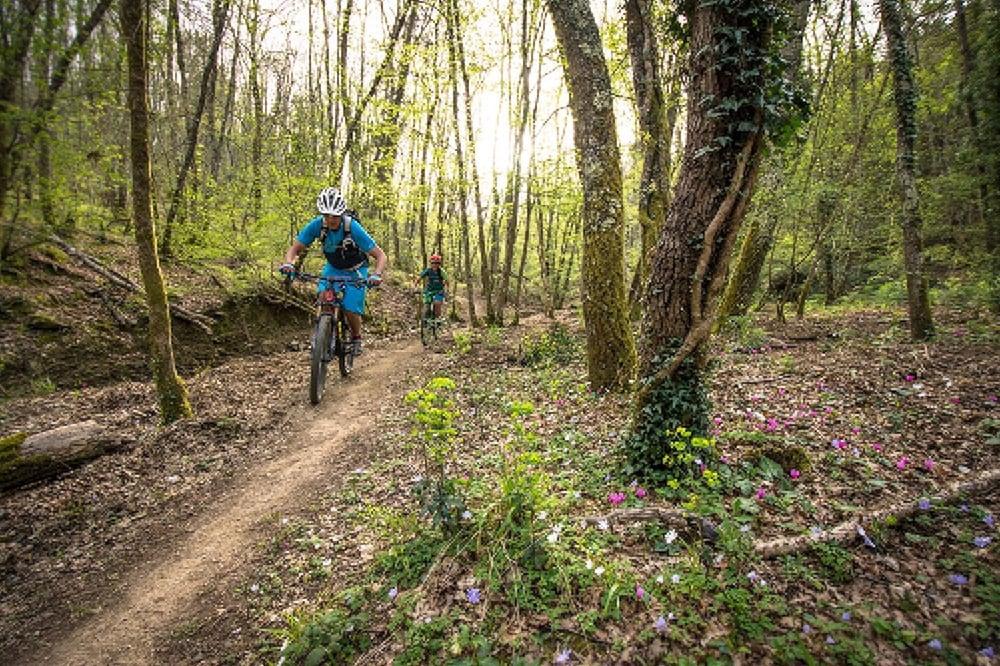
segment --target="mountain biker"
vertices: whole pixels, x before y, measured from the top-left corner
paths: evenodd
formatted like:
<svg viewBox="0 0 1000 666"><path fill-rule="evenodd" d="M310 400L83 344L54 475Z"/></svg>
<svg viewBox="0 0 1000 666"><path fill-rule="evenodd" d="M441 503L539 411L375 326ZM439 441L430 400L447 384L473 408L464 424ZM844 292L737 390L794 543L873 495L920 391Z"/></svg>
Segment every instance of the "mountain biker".
<svg viewBox="0 0 1000 666"><path fill-rule="evenodd" d="M440 255L436 253L431 255L429 261L430 265L422 271L414 281L414 288L422 279L426 280L423 293L425 299L433 303L434 318L440 318L442 308L445 298L445 290L447 282L445 273L441 267L442 259Z"/></svg>
<svg viewBox="0 0 1000 666"><path fill-rule="evenodd" d="M312 219L302 228L286 253L280 272L287 275L294 275L296 271L294 263L299 254L316 239L321 239L322 250L327 260L322 272L322 278L340 277L365 280L369 286L374 287L380 285L388 258L356 218L345 212L348 208L343 196L337 188L327 187L320 192L317 198L317 208L320 215ZM354 283L343 283L344 293L343 306L352 334L354 354L359 355L363 352L361 320L365 304L365 288ZM321 278L316 286L319 294L327 289L327 280ZM376 263L374 271L368 274L368 257L374 258Z"/></svg>

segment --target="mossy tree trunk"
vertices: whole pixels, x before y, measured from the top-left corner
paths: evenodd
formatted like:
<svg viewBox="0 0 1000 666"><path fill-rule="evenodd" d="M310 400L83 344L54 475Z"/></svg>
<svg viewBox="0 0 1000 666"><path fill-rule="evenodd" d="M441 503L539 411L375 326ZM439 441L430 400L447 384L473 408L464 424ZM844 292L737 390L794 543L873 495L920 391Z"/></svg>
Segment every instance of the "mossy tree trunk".
<svg viewBox="0 0 1000 666"><path fill-rule="evenodd" d="M577 165L583 189L582 225L583 251L581 270L583 310L586 331L589 382L594 390L623 388L629 384L634 368L635 350L628 319L624 279L624 232L621 164L612 104L613 100L609 76L595 19L586 0L548 0L548 5L564 60L564 67L573 118Z"/></svg>
<svg viewBox="0 0 1000 666"><path fill-rule="evenodd" d="M897 174L902 200L901 220L911 338L915 340L928 339L933 333L933 326L923 265L923 257L915 158L917 94L913 78L911 59L903 30L901 11L897 0L879 0L880 13L887 40L888 54L893 75L897 134Z"/></svg>
<svg viewBox="0 0 1000 666"><path fill-rule="evenodd" d="M169 308L157 253L151 201L151 166L149 152L149 114L147 92L148 79L146 56L145 2L133 0L121 0L120 10L123 37L126 43L128 66L128 101L130 116L130 143L132 170L134 227L142 276L149 309L149 341L153 370L163 422L168 423L191 414L185 386L176 373L172 344Z"/></svg>

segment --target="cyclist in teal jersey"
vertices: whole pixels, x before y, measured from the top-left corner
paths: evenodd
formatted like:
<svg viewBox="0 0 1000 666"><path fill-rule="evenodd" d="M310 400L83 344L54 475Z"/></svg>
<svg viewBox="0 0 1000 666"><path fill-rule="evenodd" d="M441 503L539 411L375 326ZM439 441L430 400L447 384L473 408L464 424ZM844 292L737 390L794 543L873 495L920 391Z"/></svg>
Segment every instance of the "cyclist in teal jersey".
<svg viewBox="0 0 1000 666"><path fill-rule="evenodd" d="M424 292L424 299L430 299L433 305L434 317L440 318L443 305L445 298L445 292L447 281L445 273L441 267L442 259L440 255L435 253L430 258L430 266L422 271L414 282L416 287L420 280L425 280Z"/></svg>

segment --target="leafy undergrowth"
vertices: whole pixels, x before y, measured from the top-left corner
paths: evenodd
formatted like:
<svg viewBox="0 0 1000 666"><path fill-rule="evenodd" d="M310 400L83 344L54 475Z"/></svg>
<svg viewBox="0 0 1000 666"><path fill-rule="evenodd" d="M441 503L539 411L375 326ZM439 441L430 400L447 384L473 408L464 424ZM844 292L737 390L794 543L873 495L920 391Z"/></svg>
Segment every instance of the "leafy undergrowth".
<svg viewBox="0 0 1000 666"><path fill-rule="evenodd" d="M382 417L383 433L370 463L331 485L321 511L286 522L259 574L243 590L270 633L258 649L285 663L599 663L692 663L772 660L781 663L989 663L1000 646L1000 579L994 518L1000 509L997 490L944 503L934 498L945 488L998 467L997 331L991 323L940 311L943 333L930 345L908 343L897 311L845 312L770 331L750 325L718 339L711 391L714 429L709 439L685 432L672 433L676 454L689 457L692 478L658 488L616 475L623 466L618 448L630 417L624 396L591 394L585 386L578 331L570 320L551 327L538 321L517 344L493 331L458 332L440 374ZM856 541L826 543L770 560L755 554L753 544L821 531L894 503L917 507L912 516L870 523ZM661 524L651 510L681 508L711 520Z"/></svg>

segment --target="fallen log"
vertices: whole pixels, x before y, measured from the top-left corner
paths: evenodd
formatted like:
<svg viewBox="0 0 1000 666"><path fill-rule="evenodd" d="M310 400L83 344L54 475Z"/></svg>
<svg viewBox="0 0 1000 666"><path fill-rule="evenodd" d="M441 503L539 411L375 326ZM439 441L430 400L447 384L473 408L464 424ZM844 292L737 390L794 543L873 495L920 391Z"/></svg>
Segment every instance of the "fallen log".
<svg viewBox="0 0 1000 666"><path fill-rule="evenodd" d="M85 253L71 245L53 233L48 239L53 243L87 268L110 281L117 286L138 294L144 294L143 288L126 276L105 265L96 258ZM212 336L212 326L215 322L210 318L187 309L174 303L170 303L169 306L172 314L178 318L196 326L207 334Z"/></svg>
<svg viewBox="0 0 1000 666"><path fill-rule="evenodd" d="M857 539L870 543L864 525L870 525L891 517L899 521L915 514L920 510L917 499L911 499L904 502L900 502L848 521L843 522L831 528L804 535L783 538L755 544L754 550L757 555L763 558L772 558L807 550L817 544L834 542L845 545ZM988 491L1000 484L1000 469L994 469L986 472L971 480L953 485L940 494L927 498L938 503L949 503L964 495L980 494Z"/></svg>
<svg viewBox="0 0 1000 666"><path fill-rule="evenodd" d="M55 476L100 456L119 450L128 443L125 439L112 437L93 419L30 435L19 433L0 438L0 490L7 490L35 481Z"/></svg>

